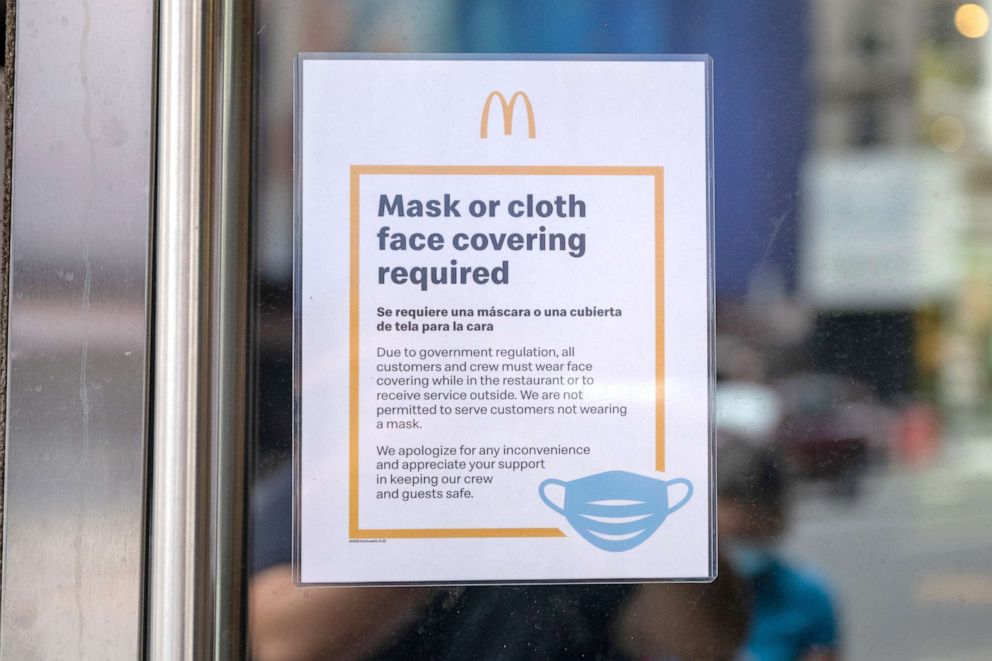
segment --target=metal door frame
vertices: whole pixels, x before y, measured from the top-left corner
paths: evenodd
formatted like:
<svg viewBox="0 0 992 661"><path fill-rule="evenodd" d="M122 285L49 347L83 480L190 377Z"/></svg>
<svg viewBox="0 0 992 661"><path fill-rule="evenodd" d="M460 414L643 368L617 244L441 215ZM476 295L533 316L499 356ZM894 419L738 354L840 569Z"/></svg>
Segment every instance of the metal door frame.
<svg viewBox="0 0 992 661"><path fill-rule="evenodd" d="M244 655L245 508L251 96L253 3L230 0L88 0L21 0L17 5L12 190L5 501L0 648L1 658L239 658Z"/></svg>

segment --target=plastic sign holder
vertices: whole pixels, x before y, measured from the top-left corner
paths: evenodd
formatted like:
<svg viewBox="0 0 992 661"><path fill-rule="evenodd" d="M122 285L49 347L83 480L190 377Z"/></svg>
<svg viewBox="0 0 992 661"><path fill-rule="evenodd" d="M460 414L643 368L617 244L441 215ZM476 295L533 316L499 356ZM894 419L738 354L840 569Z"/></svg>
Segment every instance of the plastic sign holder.
<svg viewBox="0 0 992 661"><path fill-rule="evenodd" d="M300 54L296 66L294 386L294 570L299 584L362 585L705 581L716 576L712 424L712 66L706 56L392 56Z"/></svg>

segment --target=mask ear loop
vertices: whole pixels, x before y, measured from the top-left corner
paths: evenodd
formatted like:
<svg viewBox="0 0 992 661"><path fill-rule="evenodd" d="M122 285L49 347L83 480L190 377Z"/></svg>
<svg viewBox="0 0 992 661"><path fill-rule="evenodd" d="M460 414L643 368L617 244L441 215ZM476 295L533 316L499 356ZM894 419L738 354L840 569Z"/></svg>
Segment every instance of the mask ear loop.
<svg viewBox="0 0 992 661"><path fill-rule="evenodd" d="M539 494L544 503L550 508L560 514L565 515L564 508L559 506L548 498L545 492L546 487L554 485L567 489L567 483L557 479L546 479L539 485Z"/></svg>
<svg viewBox="0 0 992 661"><path fill-rule="evenodd" d="M681 484L687 487L687 490L685 494L679 502L669 508L668 515L676 511L685 505L690 499L693 493L693 485L688 479L682 478L675 478L666 482L666 489L673 485Z"/></svg>

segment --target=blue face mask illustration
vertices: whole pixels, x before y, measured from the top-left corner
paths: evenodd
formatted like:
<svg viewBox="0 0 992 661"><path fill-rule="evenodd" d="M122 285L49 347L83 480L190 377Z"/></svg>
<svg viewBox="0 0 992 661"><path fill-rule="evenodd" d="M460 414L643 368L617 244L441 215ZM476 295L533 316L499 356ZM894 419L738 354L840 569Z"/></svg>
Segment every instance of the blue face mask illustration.
<svg viewBox="0 0 992 661"><path fill-rule="evenodd" d="M622 471L609 471L567 482L549 478L539 485L539 495L547 506L566 517L573 528L585 539L600 549L611 552L621 552L634 548L650 537L670 514L684 506L692 496L693 486L687 479L677 478L666 481ZM549 499L546 489L551 486L561 486L564 490L563 507ZM669 504L669 486L682 485L687 491L673 506Z"/></svg>

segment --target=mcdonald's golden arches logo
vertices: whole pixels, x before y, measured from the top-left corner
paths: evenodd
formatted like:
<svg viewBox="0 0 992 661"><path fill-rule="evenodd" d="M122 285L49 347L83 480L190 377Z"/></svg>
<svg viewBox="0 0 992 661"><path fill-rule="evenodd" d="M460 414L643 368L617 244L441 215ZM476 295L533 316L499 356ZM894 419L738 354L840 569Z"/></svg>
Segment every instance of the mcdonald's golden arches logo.
<svg viewBox="0 0 992 661"><path fill-rule="evenodd" d="M527 94L521 91L515 92L508 101L500 91L493 91L487 97L483 107L480 132L480 138L484 139L488 138L488 126L493 98L498 99L503 117L504 135L512 135L513 115L517 100L522 98L526 110L528 126L528 138L533 140L536 136L535 119L532 104Z"/></svg>

